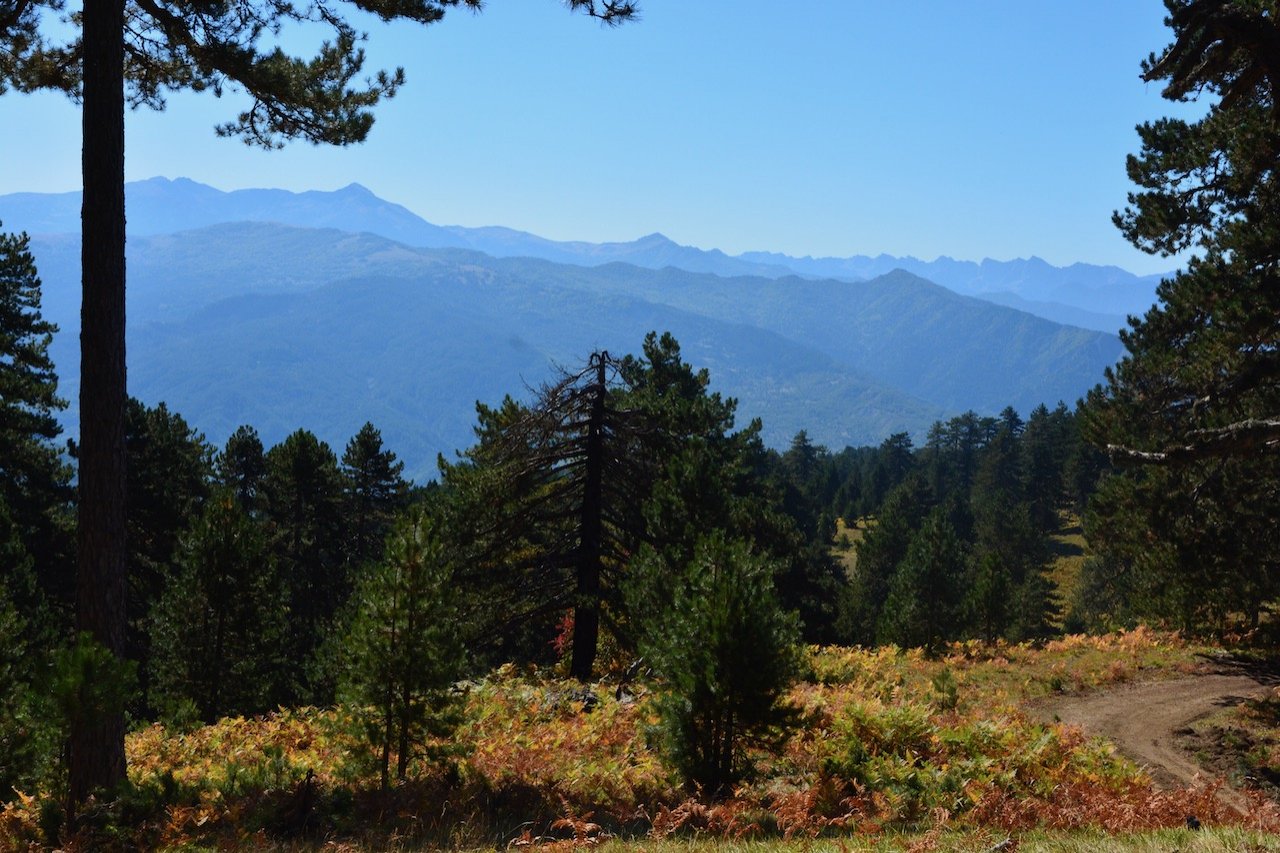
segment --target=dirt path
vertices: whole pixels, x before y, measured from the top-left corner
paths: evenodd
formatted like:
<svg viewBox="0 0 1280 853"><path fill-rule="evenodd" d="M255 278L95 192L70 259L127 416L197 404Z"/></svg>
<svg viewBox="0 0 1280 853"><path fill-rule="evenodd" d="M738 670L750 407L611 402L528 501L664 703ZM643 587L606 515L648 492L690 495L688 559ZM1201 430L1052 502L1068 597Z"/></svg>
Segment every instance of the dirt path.
<svg viewBox="0 0 1280 853"><path fill-rule="evenodd" d="M1195 721L1219 708L1231 706L1265 693L1268 689L1262 680L1237 669L1218 668L1213 671L1171 681L1133 684L1089 695L1058 699L1039 709L1044 717L1079 726L1088 734L1103 736L1113 741L1122 753L1146 768L1158 785L1169 787L1189 784L1197 773L1205 772L1176 741L1176 733ZM1221 791L1222 800L1238 809L1244 808L1244 800L1234 791Z"/></svg>

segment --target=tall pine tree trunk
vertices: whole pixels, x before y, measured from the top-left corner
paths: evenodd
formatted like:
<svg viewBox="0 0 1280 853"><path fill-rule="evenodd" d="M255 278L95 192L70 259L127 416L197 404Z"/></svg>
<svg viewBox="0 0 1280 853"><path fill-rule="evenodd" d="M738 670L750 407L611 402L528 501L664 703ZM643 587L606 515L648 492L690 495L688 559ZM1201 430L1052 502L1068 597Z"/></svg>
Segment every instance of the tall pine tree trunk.
<svg viewBox="0 0 1280 853"><path fill-rule="evenodd" d="M78 565L76 601L77 625L118 657L124 654L126 559L126 463L124 418L126 398L125 337L124 87L124 0L91 0L83 8L83 136L82 281ZM102 713L83 708L71 732L69 777L72 801L81 802L95 789L113 789L126 778L123 710Z"/></svg>
<svg viewBox="0 0 1280 853"><path fill-rule="evenodd" d="M605 404L607 394L606 377L608 354L603 352L595 354L597 373L587 431L583 497L579 520L580 537L577 568L574 628L570 674L574 678L585 683L591 679L598 644L603 538L603 488Z"/></svg>

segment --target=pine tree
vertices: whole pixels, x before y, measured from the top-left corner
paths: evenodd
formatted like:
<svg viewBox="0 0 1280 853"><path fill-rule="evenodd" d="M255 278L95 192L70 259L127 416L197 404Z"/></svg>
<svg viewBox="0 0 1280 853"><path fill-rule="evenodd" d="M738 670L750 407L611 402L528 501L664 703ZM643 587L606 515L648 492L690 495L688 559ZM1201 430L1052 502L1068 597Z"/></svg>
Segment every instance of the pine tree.
<svg viewBox="0 0 1280 853"><path fill-rule="evenodd" d="M856 569L840 599L838 629L843 642L870 645L876 643L878 626L889 596L891 583L899 565L905 558L915 532L936 501L922 474L918 473L908 478L888 494L878 515L878 522L868 530L857 546Z"/></svg>
<svg viewBox="0 0 1280 853"><path fill-rule="evenodd" d="M1147 252L1171 254L1193 247L1198 251L1184 271L1160 284L1158 306L1121 335L1129 353L1108 377L1107 387L1092 395L1089 420L1093 436L1120 457L1135 461L1172 464L1274 451L1280 446L1280 420L1277 416L1276 319L1280 312L1276 283L1280 261L1280 185L1272 165L1280 154L1280 78L1271 44L1280 34L1274 2L1249 3L1220 0L1168 0L1175 40L1159 58L1153 56L1142 64L1146 81L1166 80L1165 97L1175 100L1204 96L1211 107L1199 121L1164 119L1138 126L1143 150L1128 159L1129 176L1139 187L1115 221L1129 240Z"/></svg>
<svg viewBox="0 0 1280 853"><path fill-rule="evenodd" d="M1185 269L1159 285L1157 305L1120 335L1128 353L1090 397L1082 415L1087 436L1127 469L1128 486L1110 486L1109 508L1136 525L1112 540L1094 540L1112 550L1103 559L1118 574L1163 574L1163 582L1139 584L1165 612L1178 611L1188 626L1219 622L1221 606L1243 588L1272 601L1280 555L1272 536L1275 522L1253 508L1275 505L1280 428L1280 182L1274 164L1280 157L1280 71L1274 45L1280 37L1279 8L1273 0L1167 0L1174 43L1141 64L1145 81L1163 81L1166 99L1199 99L1208 107L1197 120L1163 119L1138 126L1142 150L1128 159L1128 174L1138 187L1114 221L1134 246L1157 255L1195 251ZM1247 581L1216 559L1217 554L1244 551L1252 571ZM1139 542L1145 534L1160 545L1162 567L1122 541ZM1167 507L1178 506L1190 514L1174 518ZM1227 569L1222 575L1204 572L1209 565ZM1095 518L1094 529L1115 524Z"/></svg>
<svg viewBox="0 0 1280 853"><path fill-rule="evenodd" d="M262 489L267 469L263 443L253 427L242 424L228 439L215 461L216 481L223 486L232 490L242 509L252 516L260 513L263 496Z"/></svg>
<svg viewBox="0 0 1280 853"><path fill-rule="evenodd" d="M342 479L333 450L309 431L297 430L266 454L267 472L263 482L266 520L269 526L270 549L287 590L290 621L287 658L304 670L299 701L324 704L332 699L332 686L327 676L315 670L315 656L334 629L339 611L350 595L353 579L343 558Z"/></svg>
<svg viewBox="0 0 1280 853"><path fill-rule="evenodd" d="M627 644L630 631L620 591L630 560L645 547L658 550L671 566L687 563L699 534L714 527L730 528L784 566L778 588L807 602L831 600L834 569L824 550L821 560L811 560L791 520L781 511L776 491L768 482L768 455L759 439L759 421L733 432L735 402L708 391L709 375L684 363L674 337L647 335L642 356L614 360L606 353L595 353L584 368L544 387L528 407L508 398L499 409L479 405L478 443L456 464L442 463L443 480L452 502L449 528L466 565L466 586L488 635L506 641L501 653L535 656L537 644L547 647L553 625L572 609L572 676L590 679L602 629Z"/></svg>
<svg viewBox="0 0 1280 853"><path fill-rule="evenodd" d="M49 639L23 612L30 614L34 580L29 557L4 503L0 497L0 566L7 570L0 580L0 677L0 803L7 801L14 791L33 792L44 779L57 754L56 734L47 723L39 694L34 685L39 670L51 647Z"/></svg>
<svg viewBox="0 0 1280 853"><path fill-rule="evenodd" d="M973 501L974 535L972 546L973 579L969 587L977 625L988 639L1003 636L1016 641L1041 638L1047 635L1053 610L1052 587L1044 573L1049 559L1048 540L1032 521L1031 504L1016 500L1014 494L997 489L976 493ZM994 618L998 612L1002 620Z"/></svg>
<svg viewBox="0 0 1280 853"><path fill-rule="evenodd" d="M572 610L572 677L590 680L596 657L602 618L609 603L617 600L616 578L638 532L644 457L627 452L636 423L609 395L619 367L607 352L596 352L585 367L542 387L534 404L525 407L508 398L498 410L478 404L480 442L466 454L464 463L443 466L443 479L454 497L453 528L470 558L476 589L484 588L479 605L507 620L549 627L567 611ZM492 632L505 633L505 627L488 621Z"/></svg>
<svg viewBox="0 0 1280 853"><path fill-rule="evenodd" d="M14 543L30 558L29 569L39 581L39 590L31 600L17 602L24 608L43 608L47 603L65 611L72 600L71 515L70 469L55 443L61 433L56 414L67 405L57 394L57 378L48 350L57 327L41 318L41 285L26 235L0 234L0 504L4 504L16 538ZM11 582L20 560L0 562L0 583Z"/></svg>
<svg viewBox="0 0 1280 853"><path fill-rule="evenodd" d="M140 663L145 691L152 643L147 635L147 618L172 575L180 539L200 510L209 493L213 451L202 435L188 424L182 416L161 402L152 408L135 399L129 399L126 422L126 443L129 459L128 494L128 521L130 562L127 589L128 640L129 659Z"/></svg>
<svg viewBox="0 0 1280 853"><path fill-rule="evenodd" d="M15 789L34 792L57 756L56 737L33 682L56 641L71 594L70 470L54 443L61 431L55 416L67 404L57 396L57 379L47 350L57 327L41 318L41 284L25 235L0 234L0 793L6 801Z"/></svg>
<svg viewBox="0 0 1280 853"><path fill-rule="evenodd" d="M153 650L152 703L163 710L177 710L185 700L193 703L201 718L209 723L225 715L249 715L271 710L291 694L290 679L295 666L286 659L287 606L284 587L268 549L264 531L246 514L232 491L226 489L211 496L182 539L177 567L149 618Z"/></svg>
<svg viewBox="0 0 1280 853"><path fill-rule="evenodd" d="M343 679L343 696L364 714L370 741L378 751L383 789L389 786L392 754L396 756L396 778L403 782L414 751L422 749L427 737L447 737L459 720L452 687L463 674L464 650L458 630L453 569L436 521L420 507L409 510L394 527L382 561L365 568L355 598L359 606L345 636L346 662Z"/></svg>
<svg viewBox="0 0 1280 853"><path fill-rule="evenodd" d="M922 647L935 654L947 640L954 638L961 621L962 586L966 562L963 545L949 520L946 506L939 506L930 513L908 546L906 554L889 583L888 595L879 621L878 640L906 647Z"/></svg>
<svg viewBox="0 0 1280 853"><path fill-rule="evenodd" d="M357 567L380 556L395 515L406 506L409 485L402 477L403 465L390 450L384 449L380 432L367 422L348 443L341 460L341 469L344 479L345 522L349 532L345 558L350 566Z"/></svg>
<svg viewBox="0 0 1280 853"><path fill-rule="evenodd" d="M692 561L683 566L668 565L654 552L638 565L630 583L633 595L652 598L654 586L670 589L672 605L643 626L640 649L666 683L667 691L658 702L665 756L688 784L712 795L721 794L750 770L748 751L752 748L778 749L795 723L795 712L785 704L784 696L799 670L798 626L794 617L781 609L774 592L774 566L753 552L747 542L730 538L724 531L710 531L696 545Z"/></svg>

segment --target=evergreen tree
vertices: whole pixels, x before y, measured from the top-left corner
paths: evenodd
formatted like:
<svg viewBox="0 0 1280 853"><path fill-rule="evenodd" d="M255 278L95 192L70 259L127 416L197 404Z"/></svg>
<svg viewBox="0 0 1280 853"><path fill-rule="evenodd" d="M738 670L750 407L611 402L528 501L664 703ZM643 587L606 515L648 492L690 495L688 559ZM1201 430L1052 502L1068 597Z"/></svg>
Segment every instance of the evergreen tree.
<svg viewBox="0 0 1280 853"><path fill-rule="evenodd" d="M814 538L816 525L822 508L826 504L824 492L826 486L824 473L829 467L826 463L830 456L825 447L814 445L805 431L801 430L794 436L790 447L780 458L781 473L786 489L784 505L792 518L808 520L810 529L804 531L807 538Z"/></svg>
<svg viewBox="0 0 1280 853"><path fill-rule="evenodd" d="M1013 584L1010 571L994 551L975 554L966 599L967 608L973 629L979 637L989 642L996 640L1005 634L1012 620L1012 604Z"/></svg>
<svg viewBox="0 0 1280 853"><path fill-rule="evenodd" d="M350 596L352 580L344 559L344 539L342 479L333 450L309 431L297 430L266 454L267 472L263 482L265 515L269 528L270 549L287 591L289 619L287 658L304 669L298 700L322 704L331 701L333 687L328 675L317 670L316 654L332 631L340 609Z"/></svg>
<svg viewBox="0 0 1280 853"><path fill-rule="evenodd" d="M48 350L57 327L41 318L41 284L25 235L0 234L0 500L13 527L14 545L30 558L29 565L16 559L0 563L0 583L15 581L11 576L22 563L38 579L39 589L30 600L16 602L24 608L44 608L45 602L66 610L72 601L71 502L70 469L55 443L61 431L55 417L66 404L57 394L57 380Z"/></svg>
<svg viewBox="0 0 1280 853"><path fill-rule="evenodd" d="M1006 407L990 440L980 454L969 494L964 496L973 500L979 495L1002 495L1015 502L1021 501L1023 494L1023 468L1019 450L1023 433L1023 425L1016 412Z"/></svg>
<svg viewBox="0 0 1280 853"><path fill-rule="evenodd" d="M1091 503L1084 527L1098 559L1090 566L1101 573L1087 580L1107 609L1094 602L1080 602L1095 622L1123 624L1139 617L1190 633L1223 632L1234 618L1244 617L1246 627L1258 628L1262 615L1280 595L1280 537L1273 520L1275 485L1280 479L1280 459L1228 460L1217 466L1213 476L1187 483L1185 471L1158 466L1107 478Z"/></svg>
<svg viewBox="0 0 1280 853"><path fill-rule="evenodd" d="M49 639L23 613L19 603L22 598L29 599L34 581L31 571L31 560L19 538L17 526L12 523L2 499L0 499L0 565L8 570L0 580L0 674L0 803L7 801L14 791L34 792L47 773L57 754L56 738L45 721L40 697L34 685L41 661L47 656ZM15 595L15 590L25 591L27 595Z"/></svg>
<svg viewBox="0 0 1280 853"><path fill-rule="evenodd" d="M149 701L150 656L153 645L148 634L148 617L172 576L180 539L207 498L212 470L212 447L177 412L171 412L163 402L152 408L132 398L127 409L127 446L129 457L128 497L129 565L126 606L128 620L126 637L129 659L140 665L143 704Z"/></svg>
<svg viewBox="0 0 1280 853"><path fill-rule="evenodd" d="M1280 154L1280 116L1275 95L1280 82L1271 44L1280 32L1273 3L1217 0L1168 0L1175 43L1143 63L1143 79L1165 81L1165 96L1175 101L1199 96L1212 100L1199 121L1164 119L1138 127L1143 149L1128 159L1128 173L1139 187L1115 221L1129 240L1147 252L1171 254L1193 247L1198 250L1184 271L1160 284L1157 306L1121 336L1129 353L1108 377L1107 386L1090 396L1089 423L1093 437L1127 460L1166 464L1275 452L1280 434L1277 415L1276 317L1280 315L1280 296L1275 285L1280 257L1280 192L1272 164Z"/></svg>
<svg viewBox="0 0 1280 853"><path fill-rule="evenodd" d="M834 642L834 605L842 585L827 545L807 541L777 492L761 472L764 455L755 425L732 435L728 441L715 441L700 437L689 438L680 452L668 461L644 506L645 534L637 558L650 561L655 555L664 566L687 566L708 530L731 530L776 567L774 586L782 608L798 615L804 639L809 642ZM634 596L628 601L626 617L634 634L643 630L643 624L658 619L673 603L673 588L658 586L651 588L658 595L641 606Z"/></svg>
<svg viewBox="0 0 1280 853"><path fill-rule="evenodd" d="M1280 67L1275 60L1279 10L1274 0L1166 0L1175 42L1142 64L1144 80L1165 82L1164 96L1172 100L1202 99L1208 107L1198 120L1161 119L1138 127L1142 150L1128 159L1128 174L1138 187L1114 221L1140 250L1167 255L1195 249L1185 269L1159 285L1157 305L1120 335L1128 353L1089 397L1083 416L1088 437L1126 466L1129 486L1111 485L1107 507L1116 513L1109 521L1095 517L1094 530L1126 520L1135 524L1113 540L1093 540L1111 549L1103 562L1119 573L1152 579L1134 586L1191 626L1218 623L1222 606L1242 589L1275 600L1274 574L1280 555L1272 546L1274 521L1250 508L1275 505L1277 450L1280 446L1280 177L1273 166L1280 155ZM1244 548L1252 571L1246 583L1216 556ZM1144 533L1159 544L1160 562L1122 542L1139 542ZM1168 511L1173 505L1190 514L1179 517Z"/></svg>
<svg viewBox="0 0 1280 853"><path fill-rule="evenodd" d="M181 534L186 530L208 496L213 472L213 451L202 435L163 403L150 407L135 399L130 399L127 414L127 446L129 454L129 503L130 581L131 595L136 597L136 618L142 618L158 594L171 567Z"/></svg>
<svg viewBox="0 0 1280 853"><path fill-rule="evenodd" d="M1049 621L1053 608L1052 587L1044 573L1049 557L1047 531L1033 520L1036 507L1049 507L1052 523L1048 530L1057 530L1057 497L1062 472L1053 468L1048 483L1030 484L1024 470L1025 449L1035 430L1029 425L1024 432L1021 421L1011 409L1006 409L994 436L984 450L968 503L973 519L972 534L969 538L971 555L970 612L982 634L991 640L1000 635L1016 641L1046 636L1051 630ZM1044 500L1028 488L1047 488L1050 495Z"/></svg>
<svg viewBox="0 0 1280 853"><path fill-rule="evenodd" d="M961 618L962 585L966 561L963 546L951 523L945 506L938 506L927 516L918 533L912 538L903 561L898 565L889 584L888 594L879 624L878 639L905 647L920 646L935 654L946 641L955 637Z"/></svg>
<svg viewBox="0 0 1280 853"><path fill-rule="evenodd" d="M872 455L864 461L864 470L860 478L862 484L857 511L857 515L870 517L876 514L890 492L905 480L916 464L911 438L907 432L893 434L882 442Z"/></svg>
<svg viewBox="0 0 1280 853"><path fill-rule="evenodd" d="M782 611L774 594L773 566L752 552L747 542L731 539L722 531L711 531L696 544L693 559L685 566L669 566L653 551L649 560L640 562L630 583L638 596L652 596L654 585L670 588L674 604L644 626L640 649L665 681L669 691L658 700L665 756L688 783L712 795L720 794L749 771L748 749L755 747L778 748L788 735L796 717L782 698L797 676L799 664L798 632L795 619Z"/></svg>
<svg viewBox="0 0 1280 853"><path fill-rule="evenodd" d="M593 354L586 367L542 388L533 406L520 406L509 398L497 410L479 404L478 445L467 452L464 464L443 466L442 474L455 499L455 528L466 540L461 546L471 553L470 563L482 573L476 583L486 588L481 606L493 612L494 596L507 603L502 618L549 625L572 609L572 676L584 681L590 679L597 652L602 617L610 603L617 605L617 575L638 534L645 458L628 452L636 422L609 394L619 368L606 351Z"/></svg>
<svg viewBox="0 0 1280 853"><path fill-rule="evenodd" d="M150 617L150 632L154 649L152 685L155 706L173 711L189 700L206 723L227 715L250 715L273 709L291 693L289 682L294 665L286 660L287 608L284 588L268 549L264 531L245 512L231 490L222 490L209 499L183 538L177 562L178 566Z"/></svg>
<svg viewBox="0 0 1280 853"><path fill-rule="evenodd" d="M525 407L508 398L499 409L479 406L478 442L458 464L442 464L443 479L452 502L450 536L457 536L476 610L488 612L487 633L507 641L502 654L536 655L539 642L545 649L553 626L572 608L572 675L583 680L591 677L601 628L628 644L628 626L620 591L622 578L632 557L646 547L658 550L672 566L687 563L699 534L713 527L730 527L786 566L779 587L811 604L815 614L833 598L830 586L815 592L825 578L834 581L834 567L825 552L811 560L791 520L779 510L776 493L767 483L768 457L759 439L760 423L732 433L736 402L708 392L709 375L684 363L674 337L647 335L642 356L613 361L606 352L594 354L585 368L543 388L533 404Z"/></svg>
<svg viewBox="0 0 1280 853"><path fill-rule="evenodd" d="M972 485L982 450L989 444L997 429L997 420L980 416L970 411L945 422L938 422L931 427L922 457L929 475L931 485L937 495L967 494Z"/></svg>
<svg viewBox="0 0 1280 853"><path fill-rule="evenodd" d="M262 500L262 489L267 470L264 447L254 427L241 425L228 439L223 449L216 458L216 481L222 486L232 490L242 509L252 516L260 513Z"/></svg>
<svg viewBox="0 0 1280 853"><path fill-rule="evenodd" d="M878 515L877 523L869 528L857 547L856 569L840 601L838 631L845 642L871 645L876 642L879 624L890 593L891 581L905 557L916 530L929 512L935 501L923 475L917 473L889 493Z"/></svg>
<svg viewBox="0 0 1280 853"><path fill-rule="evenodd" d="M58 758L58 734L35 682L65 626L72 599L71 470L55 443L61 431L55 416L67 404L57 395L57 378L48 352L56 327L41 316L41 285L26 235L0 234L0 800L7 800L16 789L34 794Z"/></svg>
<svg viewBox="0 0 1280 853"><path fill-rule="evenodd" d="M389 787L391 755L396 755L396 779L403 781L415 750L421 749L427 737L446 737L458 721L452 689L463 673L464 655L456 619L453 570L435 519L417 507L401 518L387 542L384 560L365 569L355 597L359 605L345 639L344 696L362 710L371 742L379 752L382 788Z"/></svg>
<svg viewBox="0 0 1280 853"><path fill-rule="evenodd" d="M1007 491L991 490L976 494L974 499L973 580L970 586L973 614L983 635L990 640L1001 635L1016 641L1045 637L1050 631L1050 618L1053 612L1052 587L1044 573L1049 559L1048 541L1032 521L1030 504L1016 500Z"/></svg>
<svg viewBox="0 0 1280 853"><path fill-rule="evenodd" d="M1022 443L1022 462L1024 474L1025 492L1030 503L1032 519L1039 529L1046 532L1056 530L1059 525L1057 511L1064 494L1064 478L1070 435L1075 432L1074 424L1064 406L1060 406L1051 413L1043 404L1031 412Z"/></svg>
<svg viewBox="0 0 1280 853"><path fill-rule="evenodd" d="M367 422L348 443L341 461L341 470L344 477L345 522L349 531L345 557L349 565L356 567L376 558L380 555L396 513L406 506L409 486L402 476L404 464L397 460L393 452L384 449L380 432Z"/></svg>

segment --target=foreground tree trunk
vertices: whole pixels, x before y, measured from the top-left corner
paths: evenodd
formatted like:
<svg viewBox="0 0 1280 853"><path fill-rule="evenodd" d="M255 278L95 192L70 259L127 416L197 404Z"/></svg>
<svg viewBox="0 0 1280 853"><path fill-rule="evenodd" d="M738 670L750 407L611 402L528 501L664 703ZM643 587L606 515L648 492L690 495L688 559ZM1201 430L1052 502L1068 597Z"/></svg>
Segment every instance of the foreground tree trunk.
<svg viewBox="0 0 1280 853"><path fill-rule="evenodd" d="M78 563L76 594L77 627L120 658L124 652L126 560L126 462L124 421L126 397L125 336L124 94L124 0L94 0L83 5L83 138L82 279ZM72 802L81 802L97 789L112 789L125 779L124 721L121 709L99 714L95 709L81 709L71 731L69 779Z"/></svg>

